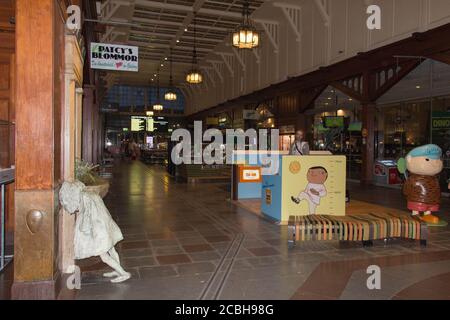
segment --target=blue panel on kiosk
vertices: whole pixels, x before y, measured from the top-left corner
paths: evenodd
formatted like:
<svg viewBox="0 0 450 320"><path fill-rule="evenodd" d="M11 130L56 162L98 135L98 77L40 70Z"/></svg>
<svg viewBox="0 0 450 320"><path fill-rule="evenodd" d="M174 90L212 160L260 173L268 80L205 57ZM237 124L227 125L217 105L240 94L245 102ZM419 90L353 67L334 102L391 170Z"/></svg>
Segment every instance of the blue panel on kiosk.
<svg viewBox="0 0 450 320"><path fill-rule="evenodd" d="M262 213L269 217L279 221L281 220L281 205L282 201L281 192L282 190L281 185L282 181L281 176L277 175L273 176L263 176L262 195L261 193L262 200L261 205L261 209ZM270 192L270 200L269 198L268 192Z"/></svg>
<svg viewBox="0 0 450 320"><path fill-rule="evenodd" d="M239 183L238 186L238 198L241 199L259 199L261 196L261 183L257 182L259 183Z"/></svg>
<svg viewBox="0 0 450 320"><path fill-rule="evenodd" d="M261 210L263 214L275 220L280 221L281 219L282 195L282 162L281 160L282 156L279 156L279 167L277 175L264 175L263 177L261 197Z"/></svg>

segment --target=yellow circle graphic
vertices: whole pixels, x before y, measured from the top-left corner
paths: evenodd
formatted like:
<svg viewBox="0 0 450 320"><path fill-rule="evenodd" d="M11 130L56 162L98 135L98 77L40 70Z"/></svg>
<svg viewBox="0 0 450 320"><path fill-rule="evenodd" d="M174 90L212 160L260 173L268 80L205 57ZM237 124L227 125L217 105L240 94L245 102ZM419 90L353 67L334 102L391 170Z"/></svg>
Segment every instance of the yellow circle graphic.
<svg viewBox="0 0 450 320"><path fill-rule="evenodd" d="M289 169L292 174L296 174L300 172L301 168L301 166L299 162L298 161L294 161L290 163Z"/></svg>

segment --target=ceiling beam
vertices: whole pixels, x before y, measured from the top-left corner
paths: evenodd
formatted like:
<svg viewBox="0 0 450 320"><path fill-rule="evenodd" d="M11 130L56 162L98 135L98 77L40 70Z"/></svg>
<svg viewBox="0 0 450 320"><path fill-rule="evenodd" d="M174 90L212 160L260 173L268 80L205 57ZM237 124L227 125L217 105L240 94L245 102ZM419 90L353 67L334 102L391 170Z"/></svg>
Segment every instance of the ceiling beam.
<svg viewBox="0 0 450 320"><path fill-rule="evenodd" d="M195 9L195 5L193 6L187 6L172 4L153 1L147 0L136 0L135 3L138 6L146 7L150 8L159 9L164 9L184 12L193 13ZM218 10L203 8L200 7L196 11L200 14L210 15L222 17L227 17L232 18L241 19L242 17L241 13L232 12L228 11Z"/></svg>
<svg viewBox="0 0 450 320"><path fill-rule="evenodd" d="M174 37L175 35L176 34L161 33L157 32L145 31L136 30L132 30L131 29L130 34L135 34L144 36L149 37ZM195 39L199 42L206 41L213 42L215 42L210 45L215 45L224 41L222 40L207 38L208 37L204 37ZM182 39L193 40L194 40L194 37L188 36L182 36Z"/></svg>
<svg viewBox="0 0 450 320"><path fill-rule="evenodd" d="M130 44L139 46L141 48L146 49L144 48L152 49L156 48L169 49L172 47L173 49L177 49L186 50L192 52L193 48L192 47L176 46L167 45L157 44L143 45L144 42L138 41L129 41ZM212 51L212 49L197 48L197 52L203 52L208 53ZM168 56L169 55L164 55L163 58Z"/></svg>
<svg viewBox="0 0 450 320"><path fill-rule="evenodd" d="M163 25L170 26L175 26L180 27L185 25L182 23L170 21L160 20L151 19L136 17L134 17L133 20L139 23L143 23L154 24L160 26L165 26ZM201 26L196 26L199 28L206 28L210 30L213 30L227 32L229 31L229 29L220 27L212 26L208 26L208 27L199 25ZM144 25L140 24L135 26L139 27L145 27Z"/></svg>

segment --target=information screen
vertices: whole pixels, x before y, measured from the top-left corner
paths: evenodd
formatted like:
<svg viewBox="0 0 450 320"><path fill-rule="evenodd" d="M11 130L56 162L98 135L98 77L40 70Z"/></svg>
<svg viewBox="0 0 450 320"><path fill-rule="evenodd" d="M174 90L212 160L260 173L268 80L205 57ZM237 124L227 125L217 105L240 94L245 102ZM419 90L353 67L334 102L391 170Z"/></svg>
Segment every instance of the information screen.
<svg viewBox="0 0 450 320"><path fill-rule="evenodd" d="M325 129L326 128L343 128L344 126L344 117L336 116L337 117L333 117L329 116L331 117L324 117L323 121Z"/></svg>
<svg viewBox="0 0 450 320"><path fill-rule="evenodd" d="M131 131L135 132L139 132L143 131L152 132L154 131L154 120L152 117L138 116L132 116L131 119Z"/></svg>
<svg viewBox="0 0 450 320"><path fill-rule="evenodd" d="M154 119L152 117L148 117L147 120L147 132L153 132L154 130Z"/></svg>
<svg viewBox="0 0 450 320"><path fill-rule="evenodd" d="M131 131L136 132L144 131L146 130L147 122L147 117L133 116L131 118Z"/></svg>

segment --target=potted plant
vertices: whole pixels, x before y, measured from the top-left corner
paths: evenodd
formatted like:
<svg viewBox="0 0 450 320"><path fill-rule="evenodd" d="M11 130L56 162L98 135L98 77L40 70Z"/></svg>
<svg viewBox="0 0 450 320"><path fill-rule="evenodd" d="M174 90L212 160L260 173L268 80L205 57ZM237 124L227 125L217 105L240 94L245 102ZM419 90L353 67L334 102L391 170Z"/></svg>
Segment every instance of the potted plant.
<svg viewBox="0 0 450 320"><path fill-rule="evenodd" d="M76 159L75 171L76 179L86 185L86 189L90 191L94 192L98 194L103 198L107 195L110 186L108 181L100 177L95 170L99 167L99 165L95 165L82 160Z"/></svg>

